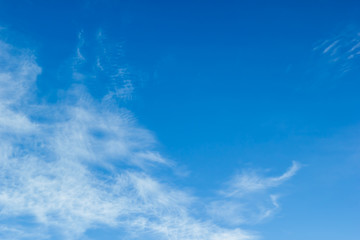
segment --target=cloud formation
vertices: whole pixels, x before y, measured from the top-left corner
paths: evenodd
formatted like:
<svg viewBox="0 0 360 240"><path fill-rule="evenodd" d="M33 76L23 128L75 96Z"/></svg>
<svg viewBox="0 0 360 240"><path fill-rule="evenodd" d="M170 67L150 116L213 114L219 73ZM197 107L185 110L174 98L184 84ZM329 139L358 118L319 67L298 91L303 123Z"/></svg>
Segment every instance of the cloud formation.
<svg viewBox="0 0 360 240"><path fill-rule="evenodd" d="M315 46L313 50L317 53L323 57L323 60L327 63L324 65L330 65L333 69L332 73L340 76L348 72L353 69L357 69L359 64L360 58L360 29L352 27L349 27L342 32L337 34L332 37L322 41Z"/></svg>
<svg viewBox="0 0 360 240"><path fill-rule="evenodd" d="M241 174L237 174L228 182L226 187L219 193L223 196L220 200L214 201L209 205L208 210L209 214L219 221L231 225L238 225L244 223L249 223L253 224L264 220L272 216L280 207L278 202L279 194L272 193L272 189L279 186L296 174L296 173L300 168L300 164L294 161L289 169L281 175L276 177L267 177L260 174L254 170L244 170Z"/></svg>
<svg viewBox="0 0 360 240"><path fill-rule="evenodd" d="M62 239L79 239L90 229L98 227L106 227L123 229L127 239L136 239L142 234L146 235L146 239L191 240L235 240L256 239L255 235L242 230L236 226L224 227L211 220L195 217L192 213L195 197L186 192L163 183L151 174L151 167L171 167L172 163L160 155L155 149L156 141L151 132L138 126L130 111L116 107L106 96L100 102L91 97L83 85L74 85L68 92L68 97L55 104L42 103L35 97L36 80L41 71L30 51L19 49L0 41L0 142L0 239L51 239L60 234ZM253 175L236 175L226 191L226 197L240 198L243 193L258 191L278 185L295 174L298 167L294 162L293 167L280 177L263 179ZM76 65L87 60L78 48ZM99 60L97 65L100 71L104 71L103 63ZM272 196L272 202L276 205L276 196ZM229 209L234 201L224 208ZM78 67L73 71L81 73ZM107 94L117 94L111 91Z"/></svg>
<svg viewBox="0 0 360 240"><path fill-rule="evenodd" d="M295 175L295 173L299 170L300 166L297 162L294 161L289 169L283 174L277 177L263 177L259 175L254 171L250 171L244 172L240 174L235 175L232 180L228 183L229 187L224 193L226 196L230 197L234 196L236 197L240 197L246 194L263 191L278 186L290 178Z"/></svg>
<svg viewBox="0 0 360 240"><path fill-rule="evenodd" d="M100 29L95 36L88 36L82 30L78 35L78 44L74 55L71 61L71 74L73 79L79 83L86 84L90 93L98 97L100 96L104 96L105 100L113 99L119 99L122 101L131 99L135 88L132 78L125 61L123 47L121 42L114 42L107 38L106 34Z"/></svg>

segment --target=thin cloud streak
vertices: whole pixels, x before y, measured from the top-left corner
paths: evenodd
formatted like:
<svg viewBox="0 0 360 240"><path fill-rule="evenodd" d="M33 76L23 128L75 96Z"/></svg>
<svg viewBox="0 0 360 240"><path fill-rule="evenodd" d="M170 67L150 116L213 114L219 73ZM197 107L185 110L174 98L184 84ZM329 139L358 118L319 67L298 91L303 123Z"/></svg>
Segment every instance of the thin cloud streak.
<svg viewBox="0 0 360 240"><path fill-rule="evenodd" d="M259 175L254 171L244 172L241 174L235 175L228 185L229 185L228 190L222 193L227 197L240 197L245 194L262 191L278 186L295 175L300 168L300 164L294 161L293 160L292 166L283 174L277 177L263 177Z"/></svg>
<svg viewBox="0 0 360 240"><path fill-rule="evenodd" d="M211 203L207 209L209 215L219 222L230 226L234 226L245 223L255 224L271 217L277 212L280 207L278 200L280 196L277 194L272 193L272 189L278 187L295 175L300 168L300 164L294 161L289 169L281 175L277 177L265 177L258 174L253 170L244 171L240 174L235 175L227 184L227 186L224 190L220 191L222 198Z"/></svg>
<svg viewBox="0 0 360 240"><path fill-rule="evenodd" d="M335 74L341 76L354 69L358 68L360 56L360 32L358 28L349 27L349 28L334 36L319 43L313 48L314 52L318 53L321 57L320 59L325 60L325 66L327 65L333 71L333 75Z"/></svg>

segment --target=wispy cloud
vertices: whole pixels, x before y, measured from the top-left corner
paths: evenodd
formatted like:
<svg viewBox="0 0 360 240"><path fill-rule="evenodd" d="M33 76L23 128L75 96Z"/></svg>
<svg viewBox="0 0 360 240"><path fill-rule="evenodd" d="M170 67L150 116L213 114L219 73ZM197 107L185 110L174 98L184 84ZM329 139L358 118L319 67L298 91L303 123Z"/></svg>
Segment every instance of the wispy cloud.
<svg viewBox="0 0 360 240"><path fill-rule="evenodd" d="M245 171L241 174L235 175L232 180L228 183L229 187L224 193L227 197L237 196L235 197L240 197L245 194L256 192L264 191L271 188L278 186L290 178L299 170L300 166L297 162L293 162L292 166L283 174L277 177L264 177L258 174L254 171Z"/></svg>
<svg viewBox="0 0 360 240"><path fill-rule="evenodd" d="M123 49L122 42L114 42L109 40L100 28L95 36L90 35L86 35L84 31L79 32L78 37L78 44L74 55L71 62L72 75L73 79L81 83L86 83L90 92L100 92L106 101L119 99L123 101L131 99L134 91L134 82L126 63ZM100 89L98 82L101 82L102 87Z"/></svg>
<svg viewBox="0 0 360 240"><path fill-rule="evenodd" d="M271 189L279 186L296 174L300 167L299 163L293 162L292 166L287 171L281 175L276 177L266 177L253 170L246 170L241 173L236 175L227 183L227 187L219 193L224 197L222 199L212 202L208 208L208 211L214 218L231 225L237 225L243 223L257 223L273 215L280 207L278 201L280 195L272 193Z"/></svg>
<svg viewBox="0 0 360 240"><path fill-rule="evenodd" d="M360 57L360 29L352 27L348 27L347 29L343 31L339 34L337 34L332 37L317 43L313 50L321 55L326 62L328 64L336 69L336 75L342 75L353 69L358 68Z"/></svg>
<svg viewBox="0 0 360 240"><path fill-rule="evenodd" d="M175 165L156 151L156 140L151 132L138 126L134 117L128 110L117 107L105 97L100 101L96 101L82 85L75 85L67 92L67 97L55 104L39 103L34 94L37 76L42 72L30 51L19 49L0 41L0 142L0 238L5 239L45 239L54 237L54 231L61 234L61 239L79 239L90 229L102 226L125 229L128 234L125 239L136 239L143 234L147 239L192 240L236 240L255 239L256 235L245 231L237 226L224 226L204 217L195 216L192 212L198 204L195 196L162 182L151 174L153 167L171 168ZM294 162L292 167L280 177L263 178L250 171L237 175L229 182L221 200L209 203L213 210L222 211L228 216L233 212L243 212L243 202L239 200L246 194L263 191L279 185L294 175L300 166ZM80 63L89 60L81 53L81 45L75 53ZM278 208L277 195L270 195L270 201L274 207ZM107 64L99 61L99 71L104 71ZM84 76L88 76L74 65L73 70ZM271 215L270 211L264 208L263 216ZM118 74L122 74L120 69L117 65ZM116 93L111 91L103 96ZM124 81L123 89L128 84ZM211 216L217 215L213 212Z"/></svg>
<svg viewBox="0 0 360 240"><path fill-rule="evenodd" d="M171 162L162 157L154 148L156 141L150 132L138 126L133 116L127 110L118 108L106 101L96 101L81 87L75 87L69 91L69 98L55 104L37 104L33 95L36 79L42 71L29 51L21 50L0 41L0 79L1 83L0 96L1 115L0 120L0 233L1 239L42 239L51 238L54 230L59 231L64 239L77 239L93 227L105 226L126 229L130 232L147 233L155 239L200 239L209 240L232 239L236 240L253 239L253 236L237 228L226 229L204 220L193 217L191 213L193 197L183 191L169 187L150 175L149 169L154 166L170 166ZM137 238L129 235L128 239Z"/></svg>

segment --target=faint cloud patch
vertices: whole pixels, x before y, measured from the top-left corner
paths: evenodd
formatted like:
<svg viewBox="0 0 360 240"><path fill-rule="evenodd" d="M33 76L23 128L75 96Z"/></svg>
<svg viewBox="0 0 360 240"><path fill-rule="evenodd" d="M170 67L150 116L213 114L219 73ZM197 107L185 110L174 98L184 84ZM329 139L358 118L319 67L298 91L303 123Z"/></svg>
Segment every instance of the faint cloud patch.
<svg viewBox="0 0 360 240"><path fill-rule="evenodd" d="M296 174L300 167L299 163L293 162L291 167L283 174L277 177L263 177L253 170L249 171L244 171L243 173L235 175L232 180L228 184L229 186L227 190L222 193L228 197L234 197L232 196L240 197L246 194L257 192L264 191L268 189L273 188L278 186L289 179Z"/></svg>
<svg viewBox="0 0 360 240"><path fill-rule="evenodd" d="M277 177L266 177L254 170L244 170L241 174L237 174L228 182L226 187L219 193L224 197L219 200L212 202L208 208L208 213L219 221L232 225L236 225L245 223L252 224L258 223L274 215L274 214L280 207L278 200L281 195L272 193L271 189L278 187L285 182L294 176L300 168L300 164L294 161L292 165L285 173Z"/></svg>
<svg viewBox="0 0 360 240"><path fill-rule="evenodd" d="M114 100L119 100L124 101L132 99L135 88L134 85L134 77L130 72L125 60L125 55L122 42L115 42L109 39L104 32L100 29L94 36L83 31L80 31L78 35L78 43L73 57L71 62L72 78L79 83L86 85L90 93L98 98L104 98L105 101Z"/></svg>
<svg viewBox="0 0 360 240"><path fill-rule="evenodd" d="M316 44L313 50L320 58L321 64L328 64L328 71L330 71L332 75L339 77L344 75L352 70L359 69L360 59L360 29L355 27L349 27L340 33L333 36L327 39L323 40Z"/></svg>

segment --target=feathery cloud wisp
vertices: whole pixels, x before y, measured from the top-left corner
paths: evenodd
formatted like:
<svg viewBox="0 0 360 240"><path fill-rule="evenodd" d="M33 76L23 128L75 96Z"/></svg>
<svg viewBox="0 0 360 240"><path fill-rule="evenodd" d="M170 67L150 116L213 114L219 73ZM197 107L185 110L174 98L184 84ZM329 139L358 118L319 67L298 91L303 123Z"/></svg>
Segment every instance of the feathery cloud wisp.
<svg viewBox="0 0 360 240"><path fill-rule="evenodd" d="M208 213L220 222L230 225L238 225L242 223L257 223L271 217L280 207L278 201L279 195L271 192L271 189L279 186L296 174L296 173L300 168L300 164L294 161L292 165L285 173L277 177L265 177L258 174L254 170L244 171L240 174L235 175L228 183L226 188L220 192L223 197L220 200L214 201L208 206Z"/></svg>
<svg viewBox="0 0 360 240"><path fill-rule="evenodd" d="M44 239L52 237L56 229L64 239L76 239L92 228L102 226L124 229L129 232L147 233L157 239L219 240L224 238L238 240L253 239L253 236L237 228L228 229L220 227L211 222L193 217L191 213L192 196L183 191L172 188L160 182L148 172L151 166L167 166L172 165L154 150L155 139L150 132L138 126L132 116L127 110L116 108L106 101L98 102L93 99L81 88L73 88L71 100L56 104L37 104L32 92L35 88L36 79L41 70L34 58L28 51L21 50L0 41L0 107L1 111L0 124L0 228L0 238L5 239Z"/></svg>
<svg viewBox="0 0 360 240"><path fill-rule="evenodd" d="M290 178L299 170L300 166L297 162L294 161L289 169L283 174L277 177L263 177L257 174L254 171L246 172L234 176L232 180L229 183L229 188L224 194L229 197L234 196L240 197L245 194L256 192L263 191L269 188L275 187L281 184Z"/></svg>
<svg viewBox="0 0 360 240"><path fill-rule="evenodd" d="M0 238L5 239L47 239L60 234L62 239L77 239L84 235L88 230L103 226L122 230L128 239L137 239L143 234L146 239L231 240L256 239L255 235L245 231L237 226L244 221L233 220L237 224L227 227L216 223L216 216L209 210L210 216L195 217L192 211L195 207L195 197L184 191L160 182L149 170L153 167L172 168L174 164L159 154L155 149L156 141L151 132L138 126L135 119L128 110L116 107L111 100L114 96L121 97L131 93L131 81L126 80L124 70L118 66L109 70L103 60L97 58L98 71L117 72L111 77L123 79L124 87L114 87L98 101L91 97L84 86L74 86L68 92L68 98L55 104L38 103L34 93L37 76L41 73L41 69L37 64L33 55L28 51L18 49L4 42L0 42L0 134L0 224ZM219 201L209 203L213 210L227 212L231 211L244 216L242 195L260 191L277 186L294 175L298 168L298 164L294 163L291 169L277 178L261 178L255 175L236 175ZM72 65L73 72L82 77L73 79L78 82L88 75L82 73L79 65L89 61L82 52L83 41L76 51L76 60ZM270 199L273 205L278 209L277 196L271 194ZM266 217L272 214L268 208L264 208L261 215Z"/></svg>
<svg viewBox="0 0 360 240"><path fill-rule="evenodd" d="M315 46L313 50L321 55L323 60L325 60L326 64L333 68L333 74L340 75L340 76L348 72L353 69L358 68L360 57L360 33L359 29L349 27L349 28L334 36L321 42Z"/></svg>

